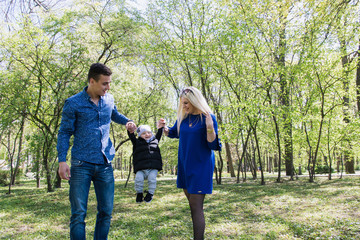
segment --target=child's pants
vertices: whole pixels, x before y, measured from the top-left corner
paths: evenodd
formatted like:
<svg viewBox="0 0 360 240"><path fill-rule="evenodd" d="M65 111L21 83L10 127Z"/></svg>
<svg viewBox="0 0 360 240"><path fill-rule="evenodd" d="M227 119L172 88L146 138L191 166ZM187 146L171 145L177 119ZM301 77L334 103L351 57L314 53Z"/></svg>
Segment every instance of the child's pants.
<svg viewBox="0 0 360 240"><path fill-rule="evenodd" d="M140 170L136 172L135 181L135 189L137 193L143 193L144 184L144 180L148 179L148 191L150 194L154 194L156 188L156 184L157 180L156 179L158 171L157 169L143 169L145 170Z"/></svg>

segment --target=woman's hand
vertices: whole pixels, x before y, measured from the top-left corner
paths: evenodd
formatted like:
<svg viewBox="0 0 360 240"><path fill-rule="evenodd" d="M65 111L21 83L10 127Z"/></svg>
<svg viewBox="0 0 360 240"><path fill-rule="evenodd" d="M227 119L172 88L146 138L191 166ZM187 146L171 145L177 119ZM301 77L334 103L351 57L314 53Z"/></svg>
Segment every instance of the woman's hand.
<svg viewBox="0 0 360 240"><path fill-rule="evenodd" d="M214 129L213 128L213 121L210 113L205 113L206 121L206 126L208 130Z"/></svg>
<svg viewBox="0 0 360 240"><path fill-rule="evenodd" d="M214 125L211 114L209 113L207 113L205 114L206 118L206 124L207 136L207 140L208 142L212 142L216 139L216 135L214 129Z"/></svg>
<svg viewBox="0 0 360 240"><path fill-rule="evenodd" d="M166 125L164 128L164 132L162 132L166 135L164 136L168 136L169 132L169 129Z"/></svg>

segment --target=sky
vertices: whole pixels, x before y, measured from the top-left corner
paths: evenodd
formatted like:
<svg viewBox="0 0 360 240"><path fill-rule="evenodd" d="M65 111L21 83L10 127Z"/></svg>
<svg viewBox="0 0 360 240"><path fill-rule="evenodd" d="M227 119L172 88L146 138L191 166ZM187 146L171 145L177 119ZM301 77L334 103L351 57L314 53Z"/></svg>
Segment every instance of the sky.
<svg viewBox="0 0 360 240"><path fill-rule="evenodd" d="M148 2L148 0L126 0L127 3L131 6L135 7L140 10L143 11L145 10Z"/></svg>

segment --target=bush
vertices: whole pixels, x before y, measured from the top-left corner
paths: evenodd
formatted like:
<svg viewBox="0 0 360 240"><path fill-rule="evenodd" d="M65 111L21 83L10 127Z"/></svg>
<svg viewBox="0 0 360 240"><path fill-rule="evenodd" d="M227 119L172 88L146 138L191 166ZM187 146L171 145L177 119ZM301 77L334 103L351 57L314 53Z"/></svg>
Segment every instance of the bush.
<svg viewBox="0 0 360 240"><path fill-rule="evenodd" d="M20 184L20 180L23 175L23 169L21 168L19 168L15 179L15 184Z"/></svg>
<svg viewBox="0 0 360 240"><path fill-rule="evenodd" d="M328 174L329 172L329 166L325 165L318 165L320 166L316 166L315 171L316 174ZM331 173L334 173L334 169L332 167L331 169Z"/></svg>
<svg viewBox="0 0 360 240"><path fill-rule="evenodd" d="M9 184L10 180L10 171L8 170L0 170L0 185L4 185L5 186ZM19 167L15 180L15 184L19 184L20 182L21 177L23 173L23 170L20 168Z"/></svg>
<svg viewBox="0 0 360 240"><path fill-rule="evenodd" d="M7 170L0 170L0 185L8 185L8 177L9 171Z"/></svg>

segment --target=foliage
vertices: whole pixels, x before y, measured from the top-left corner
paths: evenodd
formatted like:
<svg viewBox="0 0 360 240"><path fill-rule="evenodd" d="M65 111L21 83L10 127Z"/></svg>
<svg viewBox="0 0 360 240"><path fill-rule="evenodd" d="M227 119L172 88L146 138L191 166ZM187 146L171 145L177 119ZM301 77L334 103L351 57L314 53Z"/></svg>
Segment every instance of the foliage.
<svg viewBox="0 0 360 240"><path fill-rule="evenodd" d="M8 178L9 172L5 170L0 170L0 185L7 185L8 183L8 182L9 176Z"/></svg>
<svg viewBox="0 0 360 240"><path fill-rule="evenodd" d="M76 80L83 75L83 65L88 65L88 61L84 56L84 49L82 45L74 40L74 34L62 25L72 20L69 18L58 18L52 15L48 15L43 21L40 27L29 18L25 19L21 26L21 29L9 33L9 37L0 43L4 48L3 53L4 59L9 64L4 74L6 80L3 85L3 90L7 92L6 102L7 112L11 112L18 115L25 115L32 124L30 127L37 128L43 139L42 151L42 158L48 181L48 190L52 192L52 179L54 170L56 136L60 121L62 107L65 99L73 93L75 87L83 85L83 83Z"/></svg>
<svg viewBox="0 0 360 240"><path fill-rule="evenodd" d="M330 167L326 165L318 165L317 167L316 165L315 172L317 174L329 174L329 172L333 173L335 172L333 168L332 167L330 172Z"/></svg>
<svg viewBox="0 0 360 240"><path fill-rule="evenodd" d="M221 130L225 142L237 143L240 135L245 136L250 128L257 132L261 149L271 148L271 152L286 160L293 161L293 165L304 164L305 159L314 169L320 150L330 157L344 142L344 137L351 133L357 135L356 126L358 120L351 117L351 123L341 122L344 117L344 99L351 95L350 106L354 106L354 76L355 62L350 53L346 73L342 63L344 52L337 42L339 34L345 39L347 50L352 49L356 52L357 42L358 22L356 17L358 1L349 2L295 1L217 1L219 2L201 0L185 1L158 0L151 3L146 16L147 24L151 30L147 46L151 51L146 62L154 67L158 77L171 84L177 90L184 85L193 85L199 87L215 108L220 110ZM348 88L344 87L346 77L351 83ZM348 27L342 28L344 21L350 21ZM328 130L327 138L324 137L324 129ZM350 142L359 137L351 137ZM357 146L356 141L349 145ZM355 116L352 112L346 116Z"/></svg>
<svg viewBox="0 0 360 240"><path fill-rule="evenodd" d="M219 123L220 137L230 151L222 154L228 158L232 157L239 168L245 161L245 157L257 164L264 163L264 170L278 169L280 174L285 164L287 172L300 165L315 171L316 165L327 165L320 156L326 157L330 163L345 161L349 163L359 155L359 112L360 100L358 92L360 81L358 46L359 26L359 0L345 1L295 0L273 1L246 0L240 1L178 0L151 0L145 12L129 10L125 0L105 1L74 0L58 7L38 8L29 15L21 15L15 22L7 23L0 40L0 113L0 139L5 144L4 133L17 125L22 116L27 118L25 133L27 137L24 146L28 154L43 154L35 160L41 164L49 182L54 178L57 165L55 144L64 100L82 89L86 84L86 73L90 64L99 61L107 64L113 71L111 92L115 97L119 111L139 124L149 124L155 129L156 121L163 116L170 126L175 123L179 92L185 86L192 85L200 89L216 114ZM113 124L111 137L117 150L117 158L127 161L131 153L131 145L126 143L127 135L124 127ZM166 164L176 169L176 141L163 139L162 151ZM272 158L271 167L265 164L266 158ZM33 142L40 137L42 145ZM252 147L259 149L254 155Z"/></svg>
<svg viewBox="0 0 360 240"><path fill-rule="evenodd" d="M357 177L348 177L329 181L325 178L316 178L316 183L310 183L304 178L294 181L286 181L281 184L275 183L275 178L267 175L266 186L259 185L259 181L248 181L247 183L235 184L232 179L228 179L221 185L215 185L213 194L206 196L204 207L206 222L205 239L212 239L350 239L356 239L360 237L358 230L359 220L353 209L359 209L360 190ZM192 227L189 207L184 194L181 190L176 188L174 180L169 180L165 177L158 177L158 185L153 201L149 204L135 204L135 192L132 178L127 188L124 188L124 181L116 181L115 190L115 203L109 237L111 239L192 239ZM69 227L70 209L68 197L68 185L51 193L46 193L44 189L36 189L34 181L24 180L21 185L14 187L12 196L5 195L7 188L0 186L0 203L2 207L0 211L0 226L1 238L30 239L64 239L69 238ZM87 232L87 238L92 239L96 217L96 198L93 188L90 190L86 228Z"/></svg>
<svg viewBox="0 0 360 240"><path fill-rule="evenodd" d="M9 185L10 181L10 176L9 171L5 170L0 170L0 184L1 186L5 186ZM22 169L20 169L17 172L15 180L15 184L19 184L22 177L23 177L23 173Z"/></svg>

